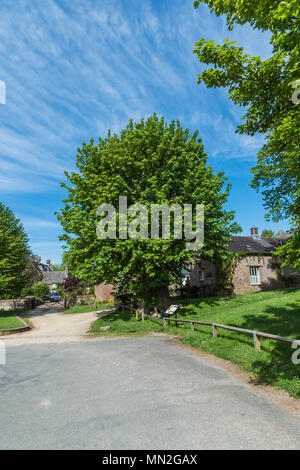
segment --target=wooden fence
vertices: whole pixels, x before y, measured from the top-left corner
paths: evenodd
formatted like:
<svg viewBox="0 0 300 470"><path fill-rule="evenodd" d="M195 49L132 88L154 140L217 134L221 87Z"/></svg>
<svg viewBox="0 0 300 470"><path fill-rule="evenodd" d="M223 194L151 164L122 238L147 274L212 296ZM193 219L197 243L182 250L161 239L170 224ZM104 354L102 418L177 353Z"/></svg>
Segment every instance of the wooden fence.
<svg viewBox="0 0 300 470"><path fill-rule="evenodd" d="M218 338L217 337L217 328L233 331L244 334L249 334L253 336L254 343L254 347L255 351L260 351L261 347L260 342L260 338L265 338L288 343L292 344L295 343L300 345L300 340L293 339L263 332L247 329L220 324L202 321L198 321L191 319L186 319L172 318L164 316L161 318L155 318L149 315L144 315L155 321L162 321L164 326L173 321L177 327L177 323L189 323L192 331L195 331L194 325L199 325L212 326L212 334L214 339ZM136 311L136 309L131 306L125 305L121 305L122 310L127 309Z"/></svg>
<svg viewBox="0 0 300 470"><path fill-rule="evenodd" d="M217 329L219 328L227 330L233 331L244 334L249 334L253 336L254 344L255 351L260 351L260 338L266 338L279 341L286 342L292 344L296 342L300 344L300 340L293 339L263 332L247 329L220 324L216 323L206 322L197 321L188 319L184 319L168 318L164 317L162 320L164 325L166 325L166 322L172 321L176 322L189 323L193 332L195 324L200 325L212 326L212 330L213 338L216 339L217 337Z"/></svg>

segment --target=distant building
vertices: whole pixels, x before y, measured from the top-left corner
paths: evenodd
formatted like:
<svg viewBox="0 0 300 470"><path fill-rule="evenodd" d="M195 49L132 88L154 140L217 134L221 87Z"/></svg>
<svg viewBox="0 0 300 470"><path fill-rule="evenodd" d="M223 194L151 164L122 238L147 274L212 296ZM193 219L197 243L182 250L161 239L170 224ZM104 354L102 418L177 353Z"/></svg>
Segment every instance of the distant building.
<svg viewBox="0 0 300 470"><path fill-rule="evenodd" d="M287 279L291 280L294 285L300 285L300 276L298 271L292 271L288 266L280 268L280 260L276 259L273 255L274 250L278 247L283 245L293 233L282 233L273 238L260 238L257 227L252 227L250 236L233 236L228 248L228 250L241 255L234 270L232 280L232 294L238 294L249 293L264 290L280 289L286 287ZM216 268L213 262L200 258L190 267L189 274L184 271L183 276L184 284L198 290L198 294L205 296L214 293L217 286Z"/></svg>

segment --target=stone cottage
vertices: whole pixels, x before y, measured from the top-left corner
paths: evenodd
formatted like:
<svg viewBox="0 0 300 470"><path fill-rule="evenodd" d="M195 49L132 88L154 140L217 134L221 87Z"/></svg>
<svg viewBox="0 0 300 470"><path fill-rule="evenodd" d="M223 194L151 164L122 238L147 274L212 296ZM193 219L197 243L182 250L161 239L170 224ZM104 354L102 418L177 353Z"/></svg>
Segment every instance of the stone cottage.
<svg viewBox="0 0 300 470"><path fill-rule="evenodd" d="M228 248L229 251L237 253L241 256L233 272L232 285L232 294L240 294L256 292L264 290L273 290L287 287L287 277L291 280L293 285L300 286L300 272L292 272L289 267L279 268L281 263L272 255L275 249L283 244L293 234L289 233L279 233L278 237L270 238L260 238L257 227L252 227L249 236L233 236ZM200 257L195 263L182 271L182 286L194 290L195 295L202 297L214 295L216 291L216 269L213 263ZM95 287L95 293L97 300L106 300L113 299L114 287L109 284L103 283Z"/></svg>
<svg viewBox="0 0 300 470"><path fill-rule="evenodd" d="M287 284L287 277L292 281L294 285L300 285L300 272L293 272L287 267L280 269L280 262L274 258L273 253L276 248L284 243L291 234L283 234L273 238L260 238L257 227L252 227L250 236L233 236L228 249L241 255L234 270L232 280L233 294L239 294L255 292L263 290L268 290L284 288ZM190 269L188 273L185 273L183 284L187 284L191 287L197 288L198 295L209 295L213 293L216 287L216 272L214 264L209 261L200 258Z"/></svg>
<svg viewBox="0 0 300 470"><path fill-rule="evenodd" d="M59 283L63 283L63 282L68 276L68 270L67 266L65 271L53 271L51 267L51 260L47 259L45 263L42 263L40 257L37 257L37 266L39 271L42 275L42 281L46 283L49 287L51 292L55 291L57 288L57 284Z"/></svg>

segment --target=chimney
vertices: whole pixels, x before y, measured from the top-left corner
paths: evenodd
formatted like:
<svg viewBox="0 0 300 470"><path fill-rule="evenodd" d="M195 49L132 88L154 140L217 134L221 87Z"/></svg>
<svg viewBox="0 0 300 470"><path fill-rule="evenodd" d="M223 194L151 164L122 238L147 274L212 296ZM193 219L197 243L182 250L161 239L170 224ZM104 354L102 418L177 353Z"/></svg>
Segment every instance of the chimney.
<svg viewBox="0 0 300 470"><path fill-rule="evenodd" d="M258 229L259 228L254 226L250 228L250 232L252 237L255 238L259 238Z"/></svg>
<svg viewBox="0 0 300 470"><path fill-rule="evenodd" d="M50 266L51 262L50 258L49 260L48 258L46 261L46 264Z"/></svg>

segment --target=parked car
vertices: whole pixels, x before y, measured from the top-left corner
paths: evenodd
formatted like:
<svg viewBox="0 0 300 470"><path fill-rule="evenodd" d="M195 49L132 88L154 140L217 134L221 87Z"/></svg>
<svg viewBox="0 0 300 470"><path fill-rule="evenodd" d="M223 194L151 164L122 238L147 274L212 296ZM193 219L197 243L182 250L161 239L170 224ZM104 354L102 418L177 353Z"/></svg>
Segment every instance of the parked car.
<svg viewBox="0 0 300 470"><path fill-rule="evenodd" d="M44 298L45 298L45 301L48 301L46 300L50 301L51 295L49 292L48 294L46 294Z"/></svg>
<svg viewBox="0 0 300 470"><path fill-rule="evenodd" d="M61 296L59 292L54 292L50 294L50 301L52 302L56 302L61 300Z"/></svg>

